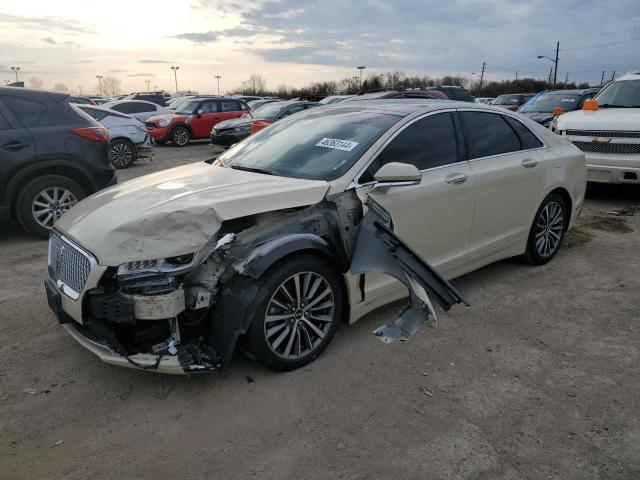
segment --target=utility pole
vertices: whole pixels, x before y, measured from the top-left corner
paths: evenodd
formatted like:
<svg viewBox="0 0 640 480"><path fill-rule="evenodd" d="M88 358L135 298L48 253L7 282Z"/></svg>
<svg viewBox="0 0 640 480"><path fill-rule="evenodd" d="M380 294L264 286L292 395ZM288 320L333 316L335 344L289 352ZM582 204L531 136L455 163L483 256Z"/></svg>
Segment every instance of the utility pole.
<svg viewBox="0 0 640 480"><path fill-rule="evenodd" d="M484 62L483 62L480 79L478 89L478 91L480 91L482 87L485 70L486 63Z"/></svg>
<svg viewBox="0 0 640 480"><path fill-rule="evenodd" d="M515 82L519 81L518 80L518 76L519 72L517 70L515 73Z"/></svg>
<svg viewBox="0 0 640 480"><path fill-rule="evenodd" d="M613 71L612 78L611 76L611 81L614 81L616 73L616 71Z"/></svg>
<svg viewBox="0 0 640 480"><path fill-rule="evenodd" d="M366 66L358 66L356 67L360 72L360 81L359 79L360 86L360 90L362 90L362 78L363 70L366 69Z"/></svg>
<svg viewBox="0 0 640 480"><path fill-rule="evenodd" d="M177 75L177 71L178 71L180 67L178 66L170 66L171 70L173 70L174 74L175 85L175 89L176 93L178 92Z"/></svg>
<svg viewBox="0 0 640 480"><path fill-rule="evenodd" d="M18 77L18 73L20 69L20 67L13 67L12 65L11 70L15 71L14 72L16 77L16 82L20 81L19 80Z"/></svg>
<svg viewBox="0 0 640 480"><path fill-rule="evenodd" d="M104 77L101 75L96 75L97 80L98 78L99 84L99 94L102 95L101 79Z"/></svg>
<svg viewBox="0 0 640 480"><path fill-rule="evenodd" d="M82 85L78 85L79 93L79 95L82 95Z"/></svg>
<svg viewBox="0 0 640 480"><path fill-rule="evenodd" d="M220 75L216 75L213 77L217 79L217 91L218 97L220 94L220 79L223 77Z"/></svg>
<svg viewBox="0 0 640 480"><path fill-rule="evenodd" d="M602 71L601 79L600 84L600 86L602 86L604 82L605 71Z"/></svg>
<svg viewBox="0 0 640 480"><path fill-rule="evenodd" d="M565 83L565 90L566 88L568 83L568 79L569 73L568 71L565 76L565 80L564 85Z"/></svg>
<svg viewBox="0 0 640 480"><path fill-rule="evenodd" d="M554 88L556 87L557 79L558 66L559 50L559 40L557 43L555 59L554 64L555 64L554 73L554 80L553 84Z"/></svg>
<svg viewBox="0 0 640 480"><path fill-rule="evenodd" d="M553 72L553 67L550 67L550 70L548 78L548 85L551 86L551 80Z"/></svg>
<svg viewBox="0 0 640 480"><path fill-rule="evenodd" d="M146 86L147 84L147 90L149 94L150 91L150 80L145 80Z"/></svg>

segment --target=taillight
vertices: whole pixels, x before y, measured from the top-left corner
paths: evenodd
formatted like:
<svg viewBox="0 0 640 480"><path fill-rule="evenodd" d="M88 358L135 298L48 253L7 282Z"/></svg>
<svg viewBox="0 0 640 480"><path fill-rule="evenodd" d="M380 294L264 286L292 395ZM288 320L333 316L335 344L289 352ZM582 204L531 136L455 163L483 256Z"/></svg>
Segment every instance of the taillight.
<svg viewBox="0 0 640 480"><path fill-rule="evenodd" d="M72 129L72 132L77 135L93 141L105 142L109 142L109 135L107 129L103 127L87 127L83 128Z"/></svg>

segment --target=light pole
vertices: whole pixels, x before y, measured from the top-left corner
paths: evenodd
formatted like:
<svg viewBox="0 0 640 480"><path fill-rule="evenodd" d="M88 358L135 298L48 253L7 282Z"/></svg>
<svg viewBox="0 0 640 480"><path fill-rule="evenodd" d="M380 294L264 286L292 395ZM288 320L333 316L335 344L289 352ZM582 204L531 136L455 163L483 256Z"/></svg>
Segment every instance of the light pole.
<svg viewBox="0 0 640 480"><path fill-rule="evenodd" d="M218 97L220 94L220 79L223 77L220 75L216 75L213 77L217 79L217 91Z"/></svg>
<svg viewBox="0 0 640 480"><path fill-rule="evenodd" d="M101 75L96 75L97 80L98 78L99 84L99 94L102 95L101 79L104 77Z"/></svg>
<svg viewBox="0 0 640 480"><path fill-rule="evenodd" d="M79 93L79 95L82 95L82 85L78 85Z"/></svg>
<svg viewBox="0 0 640 480"><path fill-rule="evenodd" d="M149 94L150 88L150 80L145 80L146 86L147 84L147 90Z"/></svg>
<svg viewBox="0 0 640 480"><path fill-rule="evenodd" d="M20 67L13 67L12 65L11 70L15 71L14 72L16 77L16 82L20 81L19 80L18 77L18 73L20 69Z"/></svg>
<svg viewBox="0 0 640 480"><path fill-rule="evenodd" d="M242 81L243 91L243 95L246 94L246 83L247 83L246 81Z"/></svg>
<svg viewBox="0 0 640 480"><path fill-rule="evenodd" d="M538 59L543 59L541 58L547 59L554 63L554 67L553 84L554 88L556 86L557 78L558 65L559 55L559 40L557 43L555 54L555 59L547 56L541 55L537 56Z"/></svg>
<svg viewBox="0 0 640 480"><path fill-rule="evenodd" d="M180 67L178 66L171 66L171 68L173 71L174 72L175 88L176 93L178 92L177 75L177 71L178 71Z"/></svg>
<svg viewBox="0 0 640 480"><path fill-rule="evenodd" d="M360 91L362 88L362 80L363 70L366 69L366 66L356 66L357 70L359 70L360 74L360 81L359 79L360 87Z"/></svg>

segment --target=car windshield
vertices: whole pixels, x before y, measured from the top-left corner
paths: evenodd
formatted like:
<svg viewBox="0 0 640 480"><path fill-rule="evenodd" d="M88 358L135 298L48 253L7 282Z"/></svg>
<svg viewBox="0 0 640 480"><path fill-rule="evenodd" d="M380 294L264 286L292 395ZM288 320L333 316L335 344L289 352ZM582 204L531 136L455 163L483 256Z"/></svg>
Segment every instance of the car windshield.
<svg viewBox="0 0 640 480"><path fill-rule="evenodd" d="M329 112L310 111L275 123L233 147L218 158L216 164L233 168L262 171L287 177L318 180L334 180L345 174L368 148L393 124L399 121L400 117L393 115L353 110L338 110Z"/></svg>
<svg viewBox="0 0 640 480"><path fill-rule="evenodd" d="M542 113L551 113L556 107L560 107L567 111L575 110L579 106L579 102L581 95L576 93L572 94L552 93L547 93L530 100L520 111L531 113L537 112Z"/></svg>
<svg viewBox="0 0 640 480"><path fill-rule="evenodd" d="M640 80L620 80L612 83L605 87L599 95L595 99L601 107L612 107L635 108L640 108Z"/></svg>
<svg viewBox="0 0 640 480"><path fill-rule="evenodd" d="M180 114L192 114L195 110L198 105L199 101L197 100L191 100L183 103L175 110L175 113Z"/></svg>
<svg viewBox="0 0 640 480"><path fill-rule="evenodd" d="M273 120L285 107L289 106L289 104L285 104L278 102L269 102L271 103L266 103L256 108L253 113L253 117L256 118L269 120Z"/></svg>
<svg viewBox="0 0 640 480"><path fill-rule="evenodd" d="M520 96L518 95L500 95L493 103L493 105L516 105L518 104L520 100Z"/></svg>

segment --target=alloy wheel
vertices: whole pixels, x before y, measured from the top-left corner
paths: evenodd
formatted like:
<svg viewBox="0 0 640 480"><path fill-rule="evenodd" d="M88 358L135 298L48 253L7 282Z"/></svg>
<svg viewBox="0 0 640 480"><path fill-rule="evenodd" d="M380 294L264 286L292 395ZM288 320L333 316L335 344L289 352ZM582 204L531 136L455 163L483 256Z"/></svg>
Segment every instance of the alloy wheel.
<svg viewBox="0 0 640 480"><path fill-rule="evenodd" d="M71 191L62 187L49 187L37 194L32 203L32 214L37 223L41 226L47 229L51 229L55 221L63 215L66 211L77 203L77 199Z"/></svg>
<svg viewBox="0 0 640 480"><path fill-rule="evenodd" d="M545 205L540 214L536 223L535 242L537 252L543 257L547 258L553 255L558 248L562 239L564 228L564 215L562 206L557 201L551 201Z"/></svg>
<svg viewBox="0 0 640 480"><path fill-rule="evenodd" d="M289 360L297 360L314 352L322 343L325 336L329 331L334 318L334 292L329 282L321 275L315 272L301 272L293 275L280 284L271 298L267 307L264 323L264 333L268 346L274 354L281 358Z"/></svg>
<svg viewBox="0 0 640 480"><path fill-rule="evenodd" d="M176 130L173 134L173 140L177 145L182 146L186 145L189 141L189 137L188 133L185 129L181 128Z"/></svg>
<svg viewBox="0 0 640 480"><path fill-rule="evenodd" d="M123 168L128 166L133 160L134 155L130 145L124 142L120 142L112 145L109 151L109 159L114 166L118 168Z"/></svg>

